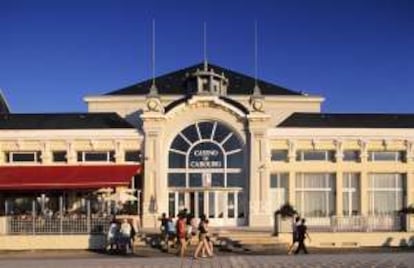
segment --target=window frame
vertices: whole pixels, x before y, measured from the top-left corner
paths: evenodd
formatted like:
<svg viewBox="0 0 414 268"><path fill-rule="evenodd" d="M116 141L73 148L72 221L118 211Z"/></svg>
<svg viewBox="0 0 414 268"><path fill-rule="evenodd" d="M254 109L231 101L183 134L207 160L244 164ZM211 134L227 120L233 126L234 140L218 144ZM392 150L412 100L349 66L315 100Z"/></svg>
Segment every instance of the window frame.
<svg viewBox="0 0 414 268"><path fill-rule="evenodd" d="M116 152L112 150L109 150L105 151L78 151L77 154L77 162L86 163L111 163L115 162L115 156L114 158L115 153ZM91 160L93 161L86 160L86 158L88 154L98 155L101 154L106 155L106 159L104 160ZM82 157L79 157L79 153L80 155Z"/></svg>
<svg viewBox="0 0 414 268"><path fill-rule="evenodd" d="M25 164L42 163L42 155L41 151L8 151L10 152L6 152L6 162L10 164ZM14 158L15 155L33 155L33 160L29 161L16 161Z"/></svg>
<svg viewBox="0 0 414 268"><path fill-rule="evenodd" d="M404 162L404 158L405 152L403 151L369 151L368 154L368 161L371 162ZM375 159L377 158L381 155L386 156L387 154L390 155L390 154L394 154L394 157L392 158L386 159Z"/></svg>
<svg viewBox="0 0 414 268"><path fill-rule="evenodd" d="M334 162L335 160L335 150L298 150L296 153L296 161L303 162L321 161ZM307 158L307 154L319 154L317 153L323 154L323 158L319 159L309 159L311 158L305 159Z"/></svg>

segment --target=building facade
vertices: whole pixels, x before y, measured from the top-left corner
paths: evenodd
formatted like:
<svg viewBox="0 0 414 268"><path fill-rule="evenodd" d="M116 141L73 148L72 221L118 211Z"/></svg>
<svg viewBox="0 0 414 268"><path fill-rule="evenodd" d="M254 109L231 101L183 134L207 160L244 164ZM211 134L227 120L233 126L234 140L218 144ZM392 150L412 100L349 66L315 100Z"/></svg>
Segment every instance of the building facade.
<svg viewBox="0 0 414 268"><path fill-rule="evenodd" d="M185 207L196 216L207 215L213 226L236 226L269 227L273 225L275 211L288 202L303 216L307 218L309 225L324 228L335 228L347 231L374 230L400 230L405 226L398 211L413 204L414 144L414 115L382 114L321 114L322 97L308 95L252 78L215 65L203 63L174 72L103 95L84 97L88 107L87 114L65 115L3 115L3 122L9 122L0 132L0 163L3 169L19 165L12 161L14 156L25 158L20 154L31 153L34 161L24 164L37 168L44 166L86 166L98 163L112 168L134 166L133 170L123 170L123 174L113 179L97 174L89 187L80 187L85 178L77 177L78 185L71 188L94 190L104 187L112 187L117 191L126 187L139 188L141 201L138 206L143 226L153 228L159 225L158 218L163 212L174 216ZM13 182L3 174L1 193L5 200L21 192L24 186L6 187ZM63 190L70 189L69 185L55 188L49 186L63 174L59 174L36 188L38 196L43 189ZM58 164L53 160L58 151L63 163ZM26 194L34 189L29 185ZM22 179L23 185L31 184ZM126 161L129 156L134 161ZM114 119L108 124L108 118ZM109 170L108 175L116 171ZM41 176L32 180L41 180Z"/></svg>

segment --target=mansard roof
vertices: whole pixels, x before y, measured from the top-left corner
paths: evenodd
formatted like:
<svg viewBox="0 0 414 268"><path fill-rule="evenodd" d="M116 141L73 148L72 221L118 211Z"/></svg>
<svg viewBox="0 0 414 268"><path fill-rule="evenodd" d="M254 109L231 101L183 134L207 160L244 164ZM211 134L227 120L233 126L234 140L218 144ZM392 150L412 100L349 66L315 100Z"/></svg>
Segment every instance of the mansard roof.
<svg viewBox="0 0 414 268"><path fill-rule="evenodd" d="M187 82L188 76L196 71L204 69L204 64L202 63L162 75L155 78L159 94L164 95L181 95L195 92L188 92L187 87ZM212 64L208 64L208 69L213 69L215 73L222 74L230 81L227 89L227 95L248 95L252 94L255 83L255 79L252 77ZM153 79L148 79L148 80L113 91L104 95L144 95L148 94ZM260 80L257 81L263 95L302 95L302 93Z"/></svg>
<svg viewBox="0 0 414 268"><path fill-rule="evenodd" d="M366 113L362 114L358 113L345 113L341 114L337 113L294 113L276 127L286 127L309 128L414 128L414 114L374 114Z"/></svg>
<svg viewBox="0 0 414 268"><path fill-rule="evenodd" d="M28 129L130 129L134 127L116 113L51 113L47 114L0 114L0 129L17 129L21 130Z"/></svg>

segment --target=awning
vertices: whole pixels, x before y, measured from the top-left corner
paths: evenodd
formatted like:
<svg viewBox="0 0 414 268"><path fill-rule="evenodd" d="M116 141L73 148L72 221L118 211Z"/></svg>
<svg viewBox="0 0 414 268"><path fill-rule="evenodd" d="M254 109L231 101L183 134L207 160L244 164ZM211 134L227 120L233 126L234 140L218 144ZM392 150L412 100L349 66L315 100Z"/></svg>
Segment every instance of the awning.
<svg viewBox="0 0 414 268"><path fill-rule="evenodd" d="M0 190L13 190L66 189L94 189L104 187L128 186L131 181L132 176L140 173L141 169L141 165L77 165L75 166L69 165L63 166L6 166L0 167Z"/></svg>

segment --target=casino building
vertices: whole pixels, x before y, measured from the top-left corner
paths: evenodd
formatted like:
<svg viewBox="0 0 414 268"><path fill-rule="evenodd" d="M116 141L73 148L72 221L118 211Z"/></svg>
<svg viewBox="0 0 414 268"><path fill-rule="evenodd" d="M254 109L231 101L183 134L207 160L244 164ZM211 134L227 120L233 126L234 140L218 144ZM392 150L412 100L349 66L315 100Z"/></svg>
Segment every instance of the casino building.
<svg viewBox="0 0 414 268"><path fill-rule="evenodd" d="M202 63L101 95L84 97L89 113L57 114L15 114L2 110L0 121L0 202L7 203L0 211L4 214L10 213L10 203L24 203L28 196L49 197L51 203L65 203L67 210L81 205L82 198L100 189L110 188L117 193L129 188L138 190L137 210L145 227L156 228L161 212L175 215L185 207L197 216L207 214L212 226L235 226L272 227L274 219L274 212L288 202L314 227L348 231L375 230L395 231L410 228L399 211L413 204L414 162L414 115L402 114L333 114L321 113L323 98L288 89L211 64Z"/></svg>

